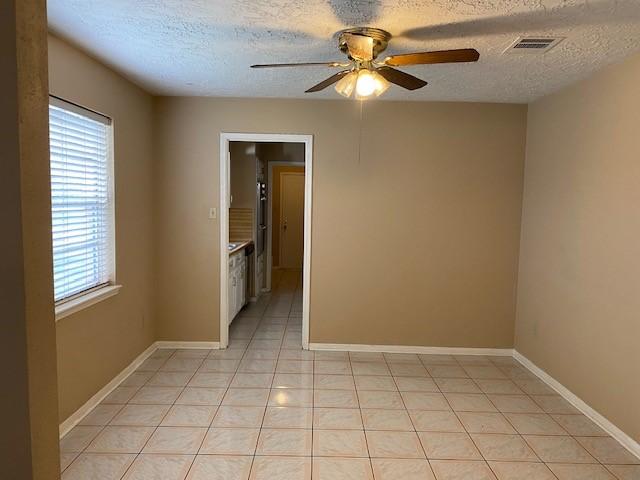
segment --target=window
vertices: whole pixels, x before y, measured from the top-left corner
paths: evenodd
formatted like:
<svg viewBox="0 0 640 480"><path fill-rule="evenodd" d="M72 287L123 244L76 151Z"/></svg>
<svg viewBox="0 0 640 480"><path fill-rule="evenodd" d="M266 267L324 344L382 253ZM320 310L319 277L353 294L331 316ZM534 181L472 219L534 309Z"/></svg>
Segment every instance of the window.
<svg viewBox="0 0 640 480"><path fill-rule="evenodd" d="M53 258L54 280L54 296L57 305L77 298L82 294L113 284L114 280L114 224L112 128L111 119L51 96L49 111Z"/></svg>

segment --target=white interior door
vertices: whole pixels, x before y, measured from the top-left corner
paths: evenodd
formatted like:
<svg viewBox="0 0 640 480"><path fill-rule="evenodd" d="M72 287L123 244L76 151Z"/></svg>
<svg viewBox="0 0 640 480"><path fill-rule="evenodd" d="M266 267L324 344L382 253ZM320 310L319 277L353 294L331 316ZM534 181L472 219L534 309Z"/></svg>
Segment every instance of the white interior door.
<svg viewBox="0 0 640 480"><path fill-rule="evenodd" d="M285 268L302 268L303 264L304 240L304 208L305 178L304 173L298 172L282 172L280 179L280 247L279 266Z"/></svg>

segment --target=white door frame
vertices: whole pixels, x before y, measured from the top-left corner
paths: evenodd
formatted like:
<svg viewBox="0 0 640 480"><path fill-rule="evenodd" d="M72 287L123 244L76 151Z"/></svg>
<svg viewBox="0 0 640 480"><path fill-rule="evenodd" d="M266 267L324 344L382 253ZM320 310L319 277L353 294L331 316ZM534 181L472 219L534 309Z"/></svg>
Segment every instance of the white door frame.
<svg viewBox="0 0 640 480"><path fill-rule="evenodd" d="M273 181L273 166L290 166L305 167L305 162L281 161L274 161L272 162L268 162L268 180L267 184L268 194L268 199L267 232L267 262L266 277L267 275L266 289L270 291L271 289L271 285L273 253L272 248L273 221L272 217ZM306 183L306 176L305 179L305 201L307 196Z"/></svg>
<svg viewBox="0 0 640 480"><path fill-rule="evenodd" d="M226 348L229 342L228 333L228 263L229 221L228 210L230 203L230 163L229 142L233 141L252 142L305 143L305 194L304 219L303 292L302 345L304 349L309 349L309 316L310 294L311 246L312 184L312 169L313 135L285 134L231 133L222 132L220 136L219 173L219 218L220 246L219 251L220 273L220 312L220 348ZM270 235L267 233L267 240L270 244ZM272 211L268 206L268 216ZM268 256L267 265L271 262Z"/></svg>

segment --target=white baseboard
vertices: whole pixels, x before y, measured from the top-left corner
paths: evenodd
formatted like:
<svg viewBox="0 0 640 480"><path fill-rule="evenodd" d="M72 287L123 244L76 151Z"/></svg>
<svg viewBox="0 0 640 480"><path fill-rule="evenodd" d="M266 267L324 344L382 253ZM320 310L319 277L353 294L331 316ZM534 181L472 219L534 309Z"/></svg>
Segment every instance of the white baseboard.
<svg viewBox="0 0 640 480"><path fill-rule="evenodd" d="M148 358L153 354L157 348L156 343L153 343L143 352L137 357L123 370L106 385L94 395L75 412L60 424L59 429L59 434L61 438L80 422L83 418L105 398L124 380L132 373Z"/></svg>
<svg viewBox="0 0 640 480"><path fill-rule="evenodd" d="M210 342L188 341L155 341L156 348L175 349L220 349L220 342Z"/></svg>
<svg viewBox="0 0 640 480"><path fill-rule="evenodd" d="M354 344L309 343L309 350L326 351L343 351L366 352L401 353L430 354L471 355L512 356L514 350L510 349L482 348L451 347L408 346L400 345L376 345Z"/></svg>
<svg viewBox="0 0 640 480"><path fill-rule="evenodd" d="M515 349L512 356L529 370L586 416L589 418L615 439L631 453L640 459L640 444L621 430L606 418L595 410L558 381L551 376Z"/></svg>
<svg viewBox="0 0 640 480"><path fill-rule="evenodd" d="M85 416L99 404L123 381L130 375L148 358L159 348L180 349L219 349L219 342L187 342L157 341L152 344L106 385L93 396L75 412L60 424L59 429L59 434L61 438L80 422Z"/></svg>

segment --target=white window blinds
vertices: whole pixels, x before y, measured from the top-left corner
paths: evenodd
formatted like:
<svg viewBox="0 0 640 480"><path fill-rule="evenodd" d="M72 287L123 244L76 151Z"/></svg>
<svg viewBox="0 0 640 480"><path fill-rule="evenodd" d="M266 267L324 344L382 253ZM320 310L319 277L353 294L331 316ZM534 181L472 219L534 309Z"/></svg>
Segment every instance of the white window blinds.
<svg viewBox="0 0 640 480"><path fill-rule="evenodd" d="M114 243L113 220L114 210L112 182L111 122L108 118L52 97L49 109L53 256L55 301L59 302L83 292L112 282L114 273Z"/></svg>

